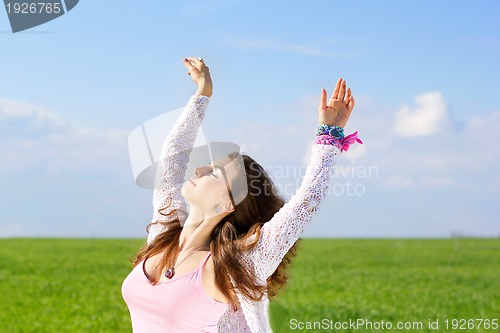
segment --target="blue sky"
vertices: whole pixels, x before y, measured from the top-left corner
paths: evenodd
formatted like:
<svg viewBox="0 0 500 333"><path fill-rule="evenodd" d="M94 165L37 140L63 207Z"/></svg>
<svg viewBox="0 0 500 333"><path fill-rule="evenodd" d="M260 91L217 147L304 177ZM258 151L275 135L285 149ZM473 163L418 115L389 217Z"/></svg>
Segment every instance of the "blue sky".
<svg viewBox="0 0 500 333"><path fill-rule="evenodd" d="M317 107L322 87L330 93L339 75L348 81L356 98L356 108L345 130L349 133L357 130L366 144L352 148L337 161L346 174L331 182L337 192L330 194L304 236L327 237L447 237L454 233L477 236L499 236L500 230L498 198L500 193L500 149L495 134L500 131L500 103L498 99L500 70L500 3L496 1L432 1L407 2L385 1L307 1L286 2L242 1L182 2L81 1L69 14L28 31L12 34L4 8L0 8L0 184L0 236L142 237L152 214L151 191L134 186L127 147L127 136L137 125L167 111L183 106L196 90L181 61L184 56L202 56L210 67L214 80L214 93L202 128L208 140L235 142L272 172L287 197L300 182L294 173L280 174L284 169L299 170L306 159L317 119ZM353 195L347 195L348 188L359 190Z"/></svg>

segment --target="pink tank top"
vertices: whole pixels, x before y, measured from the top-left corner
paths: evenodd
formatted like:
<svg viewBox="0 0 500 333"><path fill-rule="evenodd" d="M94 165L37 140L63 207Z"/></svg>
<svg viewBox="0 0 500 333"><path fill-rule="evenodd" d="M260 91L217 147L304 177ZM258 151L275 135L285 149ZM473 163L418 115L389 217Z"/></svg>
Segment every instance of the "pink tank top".
<svg viewBox="0 0 500 333"><path fill-rule="evenodd" d="M129 308L134 333L159 333L174 332L178 333L191 332L217 332L217 322L229 307L229 304L216 301L205 291L202 280L203 266L211 253L208 252L198 267L190 273L176 275L170 280L153 286L145 273L144 260L134 268L124 281L122 285L122 295Z"/></svg>

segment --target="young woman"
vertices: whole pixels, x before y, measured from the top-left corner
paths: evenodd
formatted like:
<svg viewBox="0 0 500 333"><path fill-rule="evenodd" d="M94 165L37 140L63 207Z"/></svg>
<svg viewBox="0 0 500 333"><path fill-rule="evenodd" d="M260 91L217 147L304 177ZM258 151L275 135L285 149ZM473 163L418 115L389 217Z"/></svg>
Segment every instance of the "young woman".
<svg viewBox="0 0 500 333"><path fill-rule="evenodd" d="M130 311L134 333L177 332L271 332L268 317L269 298L275 295L286 282L284 271L293 252L295 243L316 212L328 189L335 158L353 142L361 142L355 134L344 137L343 130L354 107L354 99L344 80L339 79L328 104L326 90L322 90L319 108L319 125L312 149L312 156L300 188L286 204L277 193L273 183L262 167L249 156L236 153L230 154L207 165L195 168L193 179L183 182L188 159L212 91L212 82L208 68L202 58L188 58L183 61L198 88L167 137L162 149L156 187L153 194L153 219L149 226L147 243L138 253L132 271L123 282L122 293ZM236 184L243 178L247 191Z"/></svg>

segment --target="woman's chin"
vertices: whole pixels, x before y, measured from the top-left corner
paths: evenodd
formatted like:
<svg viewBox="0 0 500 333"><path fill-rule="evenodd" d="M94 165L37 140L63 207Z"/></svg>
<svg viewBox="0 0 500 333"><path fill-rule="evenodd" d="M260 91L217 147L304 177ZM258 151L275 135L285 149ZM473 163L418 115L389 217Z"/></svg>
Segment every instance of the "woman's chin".
<svg viewBox="0 0 500 333"><path fill-rule="evenodd" d="M187 199L189 198L189 192L190 192L188 188L189 185L188 182L185 182L182 187L181 189L181 193L184 198Z"/></svg>

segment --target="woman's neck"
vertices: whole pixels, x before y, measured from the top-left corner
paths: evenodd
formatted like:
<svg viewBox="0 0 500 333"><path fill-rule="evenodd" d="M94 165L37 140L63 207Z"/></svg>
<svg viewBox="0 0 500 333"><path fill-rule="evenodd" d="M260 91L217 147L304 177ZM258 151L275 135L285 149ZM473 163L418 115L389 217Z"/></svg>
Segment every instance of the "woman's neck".
<svg viewBox="0 0 500 333"><path fill-rule="evenodd" d="M179 244L180 251L210 250L211 235L215 225L208 224L203 213L204 212L193 207L191 207L190 211L180 235Z"/></svg>

